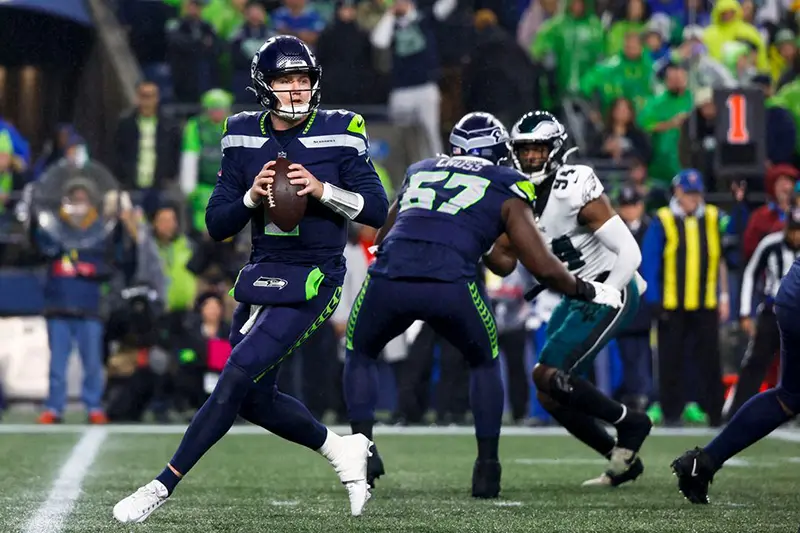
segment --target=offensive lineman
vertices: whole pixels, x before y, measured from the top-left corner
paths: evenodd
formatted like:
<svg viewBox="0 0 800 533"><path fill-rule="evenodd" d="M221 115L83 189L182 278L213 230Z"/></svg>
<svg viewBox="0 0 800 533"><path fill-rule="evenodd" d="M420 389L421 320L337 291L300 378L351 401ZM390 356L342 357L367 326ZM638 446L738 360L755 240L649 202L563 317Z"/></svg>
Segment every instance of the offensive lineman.
<svg viewBox="0 0 800 533"><path fill-rule="evenodd" d="M652 428L647 415L627 411L625 406L607 397L582 376L592 365L595 356L635 314L646 283L636 272L641 260L641 252L631 232L612 208L593 169L584 165L565 164L567 133L563 125L549 112L535 111L522 116L513 127L511 135L517 164L536 186L535 212L538 225L553 252L571 272L585 279L607 284L621 291L623 305L616 309L564 298L554 311L548 324L547 339L533 372L533 378L541 405L569 432L609 460L607 470L600 477L587 481L584 485L615 486L638 477L643 471L643 464L637 453ZM599 421L614 425L617 432L616 442ZM542 288L538 287L528 294L538 293Z"/></svg>
<svg viewBox="0 0 800 533"><path fill-rule="evenodd" d="M479 454L473 469L472 496L491 499L499 495L501 471L498 452L504 396L498 361L497 331L491 309L477 280L478 263L483 255L485 264L498 275L508 275L516 268L517 258L544 284L575 302L592 302L598 310L621 306L620 291L595 281L587 282L571 274L547 249L536 228L531 207L533 188L522 173L502 163L510 163L511 151L507 129L489 113L469 113L458 122L450 134L451 155L423 160L409 167L402 190L390 210L388 222L377 234L378 253L351 311L347 328L344 391L353 434L363 433L371 440L377 396L377 370L375 360L387 342L405 331L414 320L423 320L461 351L470 365L470 394ZM377 454L370 458L367 479L371 484L384 470Z"/></svg>

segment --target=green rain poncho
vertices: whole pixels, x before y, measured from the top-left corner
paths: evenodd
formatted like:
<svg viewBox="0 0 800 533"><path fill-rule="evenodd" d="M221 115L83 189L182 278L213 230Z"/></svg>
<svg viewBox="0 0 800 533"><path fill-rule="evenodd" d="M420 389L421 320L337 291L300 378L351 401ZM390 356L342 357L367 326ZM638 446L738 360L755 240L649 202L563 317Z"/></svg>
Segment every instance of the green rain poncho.
<svg viewBox="0 0 800 533"><path fill-rule="evenodd" d="M641 110L646 102L654 93L653 63L648 54L644 53L637 60L630 60L621 52L597 65L584 75L581 81L581 93L588 98L592 99L598 93L603 113L607 111L611 103L618 97L625 97L632 101L637 109Z"/></svg>

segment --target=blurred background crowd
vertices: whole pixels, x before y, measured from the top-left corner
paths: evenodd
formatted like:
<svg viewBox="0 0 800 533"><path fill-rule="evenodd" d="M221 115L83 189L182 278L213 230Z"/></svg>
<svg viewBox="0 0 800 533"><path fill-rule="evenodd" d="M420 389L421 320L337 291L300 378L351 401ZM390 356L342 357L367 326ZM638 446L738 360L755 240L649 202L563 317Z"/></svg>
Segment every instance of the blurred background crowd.
<svg viewBox="0 0 800 533"><path fill-rule="evenodd" d="M294 34L312 45L322 66L323 108L349 108L367 117L373 160L391 199L409 163L442 152L448 131L465 111L489 111L510 125L529 109L547 109L563 120L578 151L571 161L592 165L644 251L641 272L651 285L637 321L600 356L591 377L601 388L666 425L718 424L774 377L777 334L770 305L781 270L776 258L788 261L800 244L800 217L790 215L799 195L800 136L796 133L800 114L799 0L269 0L11 0L0 4L0 31L15 37L0 47L0 311L0 403L38 402L40 423L60 422L69 401L81 400L91 421L182 421L203 403L229 353L228 322L234 303L227 293L249 254L249 232L223 243L212 243L204 227L204 210L219 170L221 125L232 112L258 109L248 89L252 54L273 34ZM420 322L390 344L382 356L381 408L386 423L468 423L467 368L457 351ZM349 270L342 301L333 318L283 368L280 387L302 399L316 416L343 421L341 342L348 314L369 265L373 229L352 225L346 253ZM535 425L551 423L536 401L530 377L556 297L547 293L527 304L519 272L502 280L487 272L484 281L493 301L506 371L509 423Z"/></svg>

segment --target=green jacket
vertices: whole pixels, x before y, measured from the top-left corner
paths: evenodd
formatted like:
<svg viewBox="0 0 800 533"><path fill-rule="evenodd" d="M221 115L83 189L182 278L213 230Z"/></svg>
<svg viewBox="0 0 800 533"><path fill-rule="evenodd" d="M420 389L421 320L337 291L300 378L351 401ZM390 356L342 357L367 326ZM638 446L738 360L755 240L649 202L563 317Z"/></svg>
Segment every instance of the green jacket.
<svg viewBox="0 0 800 533"><path fill-rule="evenodd" d="M648 54L643 53L638 60L632 61L625 57L624 53L619 53L596 66L582 77L581 84L581 93L588 98L592 99L596 93L600 95L601 107L604 112L608 110L611 103L618 97L626 97L634 103L636 109L641 110L648 98L652 97L654 93L653 63Z"/></svg>
<svg viewBox="0 0 800 533"><path fill-rule="evenodd" d="M580 79L586 73L602 58L605 49L603 29L600 20L594 13L594 2L590 0L585 3L585 15L577 20L569 12L569 0L564 12L544 22L532 44L531 53L533 58L547 66L554 66L556 75L556 95L548 95L553 104L559 102L564 95L578 94L580 89Z"/></svg>
<svg viewBox="0 0 800 533"><path fill-rule="evenodd" d="M223 134L224 122L218 123L212 123L205 114L188 120L184 129L183 142L183 153L194 154L198 159L197 187L189 196L189 201L191 205L193 225L194 229L201 232L205 231L205 210L216 182L222 153L220 142Z"/></svg>
<svg viewBox="0 0 800 533"><path fill-rule="evenodd" d="M649 99L644 106L638 116L639 123L646 132L650 134L653 147L653 156L649 168L649 176L664 184L670 183L673 177L681 170L681 166L678 153L678 147L680 136L680 127L674 127L668 130L660 132L653 132L654 127L658 124L671 119L681 113L690 113L694 107L692 94L687 90L681 95L675 95L666 91Z"/></svg>
<svg viewBox="0 0 800 533"><path fill-rule="evenodd" d="M192 248L187 238L182 236L167 244L158 243L158 250L163 266L163 271L167 282L166 311L179 311L191 309L194 304L197 288L195 276L188 270L187 266L193 254Z"/></svg>

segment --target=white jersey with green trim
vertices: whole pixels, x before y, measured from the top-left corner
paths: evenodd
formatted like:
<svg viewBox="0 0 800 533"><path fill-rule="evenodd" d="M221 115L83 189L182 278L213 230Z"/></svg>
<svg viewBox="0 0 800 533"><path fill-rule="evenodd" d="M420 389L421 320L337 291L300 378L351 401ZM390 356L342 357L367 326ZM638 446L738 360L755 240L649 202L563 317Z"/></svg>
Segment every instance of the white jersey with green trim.
<svg viewBox="0 0 800 533"><path fill-rule="evenodd" d="M600 197L604 191L604 187L591 167L584 165L563 165L557 171L555 176L536 188L535 212L538 226L552 252L564 263L568 270L586 280L593 280L613 267L616 256L597 239L590 228L579 222L579 213L586 204Z"/></svg>

